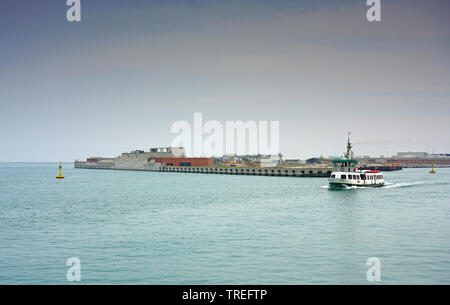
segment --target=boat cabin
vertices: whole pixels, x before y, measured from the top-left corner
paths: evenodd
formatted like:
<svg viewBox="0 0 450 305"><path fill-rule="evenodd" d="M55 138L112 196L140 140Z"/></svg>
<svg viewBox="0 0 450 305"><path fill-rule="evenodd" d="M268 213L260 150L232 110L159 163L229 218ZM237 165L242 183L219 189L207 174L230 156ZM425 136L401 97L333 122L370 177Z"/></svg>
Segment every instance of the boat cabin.
<svg viewBox="0 0 450 305"><path fill-rule="evenodd" d="M332 160L334 170L333 168L334 173L335 172L356 172L357 168L357 163L358 165L359 160L351 159L336 159Z"/></svg>

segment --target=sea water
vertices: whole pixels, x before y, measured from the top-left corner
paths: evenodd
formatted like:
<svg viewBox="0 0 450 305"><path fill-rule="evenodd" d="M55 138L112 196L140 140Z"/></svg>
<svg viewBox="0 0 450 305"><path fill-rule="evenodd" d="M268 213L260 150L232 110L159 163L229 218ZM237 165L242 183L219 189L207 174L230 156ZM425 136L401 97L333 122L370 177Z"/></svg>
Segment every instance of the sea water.
<svg viewBox="0 0 450 305"><path fill-rule="evenodd" d="M386 186L379 188L352 188L340 190L329 189L325 178L266 177L252 176L74 169L72 164L63 164L64 180L55 179L58 172L57 164L21 163L2 163L0 167L0 284L67 284L68 258L80 259L81 284L367 284L368 258L375 257L380 261L381 284L450 284L450 169L438 169L435 175L428 174L428 169L409 169L385 173Z"/></svg>

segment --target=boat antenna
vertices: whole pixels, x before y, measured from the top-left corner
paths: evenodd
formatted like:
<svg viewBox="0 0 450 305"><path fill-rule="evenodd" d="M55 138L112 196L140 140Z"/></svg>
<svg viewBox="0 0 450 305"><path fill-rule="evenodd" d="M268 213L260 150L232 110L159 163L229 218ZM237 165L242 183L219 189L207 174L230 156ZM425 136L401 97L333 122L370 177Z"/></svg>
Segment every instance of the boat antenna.
<svg viewBox="0 0 450 305"><path fill-rule="evenodd" d="M347 151L347 152L345 156L348 159L352 158L351 157L351 150L352 146L350 140L350 132L349 130L348 135Z"/></svg>

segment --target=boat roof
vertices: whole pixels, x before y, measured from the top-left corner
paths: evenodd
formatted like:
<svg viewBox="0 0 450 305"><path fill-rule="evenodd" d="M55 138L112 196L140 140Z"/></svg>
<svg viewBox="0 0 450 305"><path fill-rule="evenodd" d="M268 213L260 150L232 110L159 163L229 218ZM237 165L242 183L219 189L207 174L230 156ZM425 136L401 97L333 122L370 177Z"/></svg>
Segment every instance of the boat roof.
<svg viewBox="0 0 450 305"><path fill-rule="evenodd" d="M353 159L333 159L332 162L359 162L359 160Z"/></svg>

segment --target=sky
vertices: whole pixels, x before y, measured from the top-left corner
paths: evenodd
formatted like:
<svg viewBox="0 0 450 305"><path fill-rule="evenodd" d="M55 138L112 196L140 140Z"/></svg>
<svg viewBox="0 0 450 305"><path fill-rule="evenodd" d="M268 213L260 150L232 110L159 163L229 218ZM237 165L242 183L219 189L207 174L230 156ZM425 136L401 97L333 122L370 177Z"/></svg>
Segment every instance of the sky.
<svg viewBox="0 0 450 305"><path fill-rule="evenodd" d="M286 158L340 155L345 150L347 131L351 131L356 155L392 155L399 151L450 152L450 1L381 0L381 22L368 22L366 0L246 1L209 0L205 1L81 0L81 22L67 22L65 0L28 1L22 0L1 0L0 8L0 162L48 162L82 160L90 156L116 156L125 151L169 146L176 135L170 133L171 125L180 119L193 123L194 112L202 112L204 121L280 121L280 150Z"/></svg>

